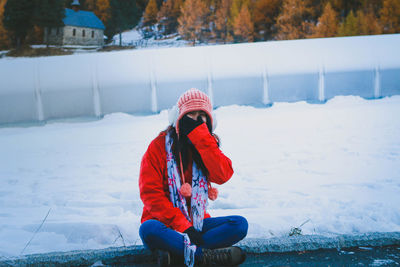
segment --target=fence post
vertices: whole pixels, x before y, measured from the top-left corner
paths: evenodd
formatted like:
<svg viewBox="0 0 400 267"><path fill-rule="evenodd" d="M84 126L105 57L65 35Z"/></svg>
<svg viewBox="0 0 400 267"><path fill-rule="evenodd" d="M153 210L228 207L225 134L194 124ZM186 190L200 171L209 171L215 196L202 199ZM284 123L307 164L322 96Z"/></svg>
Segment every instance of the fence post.
<svg viewBox="0 0 400 267"><path fill-rule="evenodd" d="M375 67L374 84L374 96L375 98L379 98L381 97L381 93L380 78L380 67L378 66Z"/></svg>
<svg viewBox="0 0 400 267"><path fill-rule="evenodd" d="M34 92L36 103L36 107L37 111L38 121L43 121L44 119L43 107L41 95L40 84L40 76L39 61L38 59L34 65L34 73L35 77Z"/></svg>
<svg viewBox="0 0 400 267"><path fill-rule="evenodd" d="M265 105L270 105L271 103L270 97L269 94L269 86L268 71L266 66L264 66L263 71L263 96L262 103Z"/></svg>
<svg viewBox="0 0 400 267"><path fill-rule="evenodd" d="M318 99L320 102L324 102L325 100L325 69L323 65L319 68L319 77L318 94Z"/></svg>
<svg viewBox="0 0 400 267"><path fill-rule="evenodd" d="M94 112L96 117L100 117L101 115L101 109L100 96L98 82L97 63L97 61L96 61L92 70L92 84L93 94Z"/></svg>
<svg viewBox="0 0 400 267"><path fill-rule="evenodd" d="M158 110L157 96L156 85L156 79L154 69L153 67L154 65L153 63L150 72L151 93L151 111L154 113L156 113Z"/></svg>

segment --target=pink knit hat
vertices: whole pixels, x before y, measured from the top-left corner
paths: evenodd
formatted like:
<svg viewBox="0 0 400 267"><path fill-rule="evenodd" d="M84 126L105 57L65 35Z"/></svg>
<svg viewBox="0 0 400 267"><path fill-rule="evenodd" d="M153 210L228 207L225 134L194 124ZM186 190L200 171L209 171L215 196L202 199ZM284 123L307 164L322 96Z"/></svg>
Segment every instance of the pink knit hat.
<svg viewBox="0 0 400 267"><path fill-rule="evenodd" d="M200 110L205 112L208 116L210 120L210 124L213 125L212 110L212 105L210 100L208 96L203 92L197 89L192 88L181 95L177 103L178 111L178 116L176 122L176 129L179 134L179 120L186 114L190 112Z"/></svg>

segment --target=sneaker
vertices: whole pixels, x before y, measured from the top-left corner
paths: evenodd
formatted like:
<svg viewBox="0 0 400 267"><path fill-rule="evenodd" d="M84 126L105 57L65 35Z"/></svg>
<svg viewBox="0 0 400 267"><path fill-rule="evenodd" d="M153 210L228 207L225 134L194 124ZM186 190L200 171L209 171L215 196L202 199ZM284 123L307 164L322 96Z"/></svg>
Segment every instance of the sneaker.
<svg viewBox="0 0 400 267"><path fill-rule="evenodd" d="M202 249L203 254L201 258L201 265L206 266L218 265L219 266L235 266L239 265L245 261L246 257L246 253L239 247L231 246L231 247L216 249Z"/></svg>
<svg viewBox="0 0 400 267"><path fill-rule="evenodd" d="M169 267L171 263L171 258L169 252L160 250L157 250L156 254L157 258L157 262L159 267Z"/></svg>

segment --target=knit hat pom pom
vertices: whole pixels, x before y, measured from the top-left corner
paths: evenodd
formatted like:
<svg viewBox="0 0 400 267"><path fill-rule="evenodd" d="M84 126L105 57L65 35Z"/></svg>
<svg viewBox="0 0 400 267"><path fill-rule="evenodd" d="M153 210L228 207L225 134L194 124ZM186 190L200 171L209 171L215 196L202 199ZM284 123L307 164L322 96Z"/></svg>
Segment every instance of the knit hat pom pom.
<svg viewBox="0 0 400 267"><path fill-rule="evenodd" d="M192 190L191 185L187 184L189 183L185 183L181 186L180 191L182 195L182 196L186 197L190 197L192 193Z"/></svg>
<svg viewBox="0 0 400 267"><path fill-rule="evenodd" d="M218 195L218 189L213 187L210 187L208 193L208 198L213 201L217 199Z"/></svg>

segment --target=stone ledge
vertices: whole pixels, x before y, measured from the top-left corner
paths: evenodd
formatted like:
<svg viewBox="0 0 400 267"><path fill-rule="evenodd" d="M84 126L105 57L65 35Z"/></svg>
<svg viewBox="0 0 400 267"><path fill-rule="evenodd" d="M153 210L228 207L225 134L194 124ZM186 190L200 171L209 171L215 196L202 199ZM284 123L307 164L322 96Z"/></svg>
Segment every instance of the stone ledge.
<svg viewBox="0 0 400 267"><path fill-rule="evenodd" d="M248 254L262 254L272 252L278 253L300 251L309 251L321 249L338 249L354 247L371 247L396 245L400 245L400 232L388 232L386 233L368 233L357 235L340 235L333 237L328 237L316 235L302 235L290 237L279 237L266 239L252 238L248 238L238 243L241 248L245 249ZM127 247L117 247L95 250L84 250L65 252L56 252L41 254L31 254L20 257L10 258L6 260L0 260L0 266L90 266L100 261L103 265L130 265L155 262L155 259L150 251L141 246L129 246Z"/></svg>

